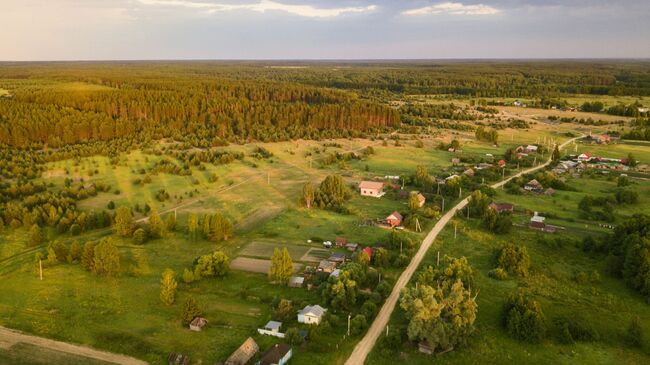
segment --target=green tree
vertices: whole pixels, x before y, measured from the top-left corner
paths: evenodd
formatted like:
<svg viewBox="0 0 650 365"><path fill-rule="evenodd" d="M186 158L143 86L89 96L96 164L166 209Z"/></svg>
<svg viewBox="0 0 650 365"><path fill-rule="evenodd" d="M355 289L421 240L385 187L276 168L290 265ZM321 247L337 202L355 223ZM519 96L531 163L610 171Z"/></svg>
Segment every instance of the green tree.
<svg viewBox="0 0 650 365"><path fill-rule="evenodd" d="M126 206L122 206L117 209L115 219L115 229L118 235L125 237L130 237L134 229L135 224L132 213L130 208Z"/></svg>
<svg viewBox="0 0 650 365"><path fill-rule="evenodd" d="M169 213L166 218L165 221L165 227L166 231L172 232L176 230L177 224L176 214Z"/></svg>
<svg viewBox="0 0 650 365"><path fill-rule="evenodd" d="M162 220L156 209L153 209L149 217L149 231L151 235L155 238L160 238L164 236L165 230L165 225Z"/></svg>
<svg viewBox="0 0 650 365"><path fill-rule="evenodd" d="M310 182L306 182L303 186L302 193L302 202L306 207L307 209L311 209L312 206L314 202L315 193L315 189L314 185Z"/></svg>
<svg viewBox="0 0 650 365"><path fill-rule="evenodd" d="M170 269L166 269L162 274L160 285L160 298L163 303L168 306L172 305L175 300L177 287L177 283L174 277L174 272Z"/></svg>
<svg viewBox="0 0 650 365"><path fill-rule="evenodd" d="M89 241L84 244L83 249L81 260L81 265L85 270L90 271L94 271L94 259L95 261L94 255L95 243Z"/></svg>
<svg viewBox="0 0 650 365"><path fill-rule="evenodd" d="M132 236L135 243L139 245L144 244L147 239L147 234L145 230L141 228L137 228L133 233L133 236Z"/></svg>
<svg viewBox="0 0 650 365"><path fill-rule="evenodd" d="M518 246L508 242L500 251L498 258L498 267L511 274L526 277L530 266L530 258L528 254L526 246Z"/></svg>
<svg viewBox="0 0 650 365"><path fill-rule="evenodd" d="M81 245L76 241L75 241L71 244L70 249L70 257L72 262L77 262L81 261L83 254L83 250Z"/></svg>
<svg viewBox="0 0 650 365"><path fill-rule="evenodd" d="M192 213L189 215L188 222L188 231L192 240L196 240L196 238L199 226L198 217L196 213Z"/></svg>
<svg viewBox="0 0 650 365"><path fill-rule="evenodd" d="M350 330L352 335L358 335L362 333L363 331L367 326L367 320L365 316L361 314L358 314L352 318L350 324Z"/></svg>
<svg viewBox="0 0 650 365"><path fill-rule="evenodd" d="M185 302L183 306L182 317L182 322L183 326L187 326L191 323L193 319L202 315L202 312L197 302L191 295Z"/></svg>
<svg viewBox="0 0 650 365"><path fill-rule="evenodd" d="M120 271L120 266L121 256L119 250L110 237L101 241L101 242L94 247L93 271L99 275L118 276Z"/></svg>
<svg viewBox="0 0 650 365"><path fill-rule="evenodd" d="M470 212L470 216L477 218L482 218L488 209L490 202L490 197L478 189L471 194L468 204L468 208Z"/></svg>
<svg viewBox="0 0 650 365"><path fill-rule="evenodd" d="M546 324L544 315L540 304L536 301L530 298L522 291L518 291L510 296L507 301L504 310L504 323L508 334L514 338L530 342L538 342L542 340L545 335L546 329Z"/></svg>
<svg viewBox="0 0 650 365"><path fill-rule="evenodd" d="M292 346L297 345L302 343L302 338L298 329L294 327L290 327L285 333L285 341L292 345Z"/></svg>
<svg viewBox="0 0 650 365"><path fill-rule="evenodd" d="M411 211L416 211L421 208L420 207L420 202L418 198L418 192L410 192L408 202L408 206Z"/></svg>
<svg viewBox="0 0 650 365"><path fill-rule="evenodd" d="M183 282L187 283L191 283L195 281L194 272L186 268L185 268L182 276L183 280Z"/></svg>
<svg viewBox="0 0 650 365"><path fill-rule="evenodd" d="M356 257L356 262L361 265L361 266L366 267L369 265L370 261L370 257L368 253L362 250L362 251L359 252Z"/></svg>
<svg viewBox="0 0 650 365"><path fill-rule="evenodd" d="M289 280L293 274L294 269L292 259L286 247L281 250L275 247L273 254L271 258L271 266L268 275L270 280L277 283L286 284Z"/></svg>
<svg viewBox="0 0 650 365"><path fill-rule="evenodd" d="M30 229L29 234L29 239L30 245L35 246L40 245L44 240L44 236L42 230L37 224L33 224Z"/></svg>
<svg viewBox="0 0 650 365"><path fill-rule="evenodd" d="M560 151L558 145L556 144L552 153L552 161L558 161L561 157Z"/></svg>
<svg viewBox="0 0 650 365"><path fill-rule="evenodd" d="M279 301L277 306L274 311L275 317L281 320L287 320L294 316L295 314L292 303L288 300L283 298Z"/></svg>
<svg viewBox="0 0 650 365"><path fill-rule="evenodd" d="M475 298L469 290L465 288L462 280L458 279L454 281L449 280L442 286L434 287L425 284L403 289L400 301L400 307L406 312L406 316L409 321L407 332L409 339L413 341L425 341L436 351L442 351L449 350L462 343L474 332L474 325L478 308Z"/></svg>
<svg viewBox="0 0 650 365"><path fill-rule="evenodd" d="M211 254L200 256L194 269L194 275L196 280L206 277L221 277L227 274L229 270L229 257L220 251L216 251Z"/></svg>

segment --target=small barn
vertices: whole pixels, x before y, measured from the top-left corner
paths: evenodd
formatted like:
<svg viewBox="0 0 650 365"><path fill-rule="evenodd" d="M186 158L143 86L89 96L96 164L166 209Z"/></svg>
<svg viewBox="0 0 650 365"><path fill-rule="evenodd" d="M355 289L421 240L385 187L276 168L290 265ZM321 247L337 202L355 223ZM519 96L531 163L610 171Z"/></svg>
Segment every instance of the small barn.
<svg viewBox="0 0 650 365"><path fill-rule="evenodd" d="M208 325L208 320L202 317L195 317L191 322L189 325L190 330L198 332L202 331L203 328Z"/></svg>
<svg viewBox="0 0 650 365"><path fill-rule="evenodd" d="M347 239L343 237L336 237L335 242L336 246L339 247L344 247L347 243Z"/></svg>
<svg viewBox="0 0 650 365"><path fill-rule="evenodd" d="M493 209L498 213L508 212L512 213L514 210L514 205L509 203L500 203L492 202L489 206L489 208Z"/></svg>
<svg viewBox="0 0 650 365"><path fill-rule="evenodd" d="M291 277L288 283L288 286L294 288L299 288L303 286L304 284L305 278L301 276L293 276L295 277Z"/></svg>
<svg viewBox="0 0 650 365"><path fill-rule="evenodd" d="M337 268L337 264L328 260L321 260L318 267L318 271L327 273L331 273Z"/></svg>
<svg viewBox="0 0 650 365"><path fill-rule="evenodd" d="M531 179L523 188L527 191L536 193L540 193L544 191L544 189L541 183L535 179Z"/></svg>
<svg viewBox="0 0 650 365"><path fill-rule="evenodd" d="M168 359L168 365L189 365L190 363L190 358L189 356L174 352L173 352L169 354Z"/></svg>

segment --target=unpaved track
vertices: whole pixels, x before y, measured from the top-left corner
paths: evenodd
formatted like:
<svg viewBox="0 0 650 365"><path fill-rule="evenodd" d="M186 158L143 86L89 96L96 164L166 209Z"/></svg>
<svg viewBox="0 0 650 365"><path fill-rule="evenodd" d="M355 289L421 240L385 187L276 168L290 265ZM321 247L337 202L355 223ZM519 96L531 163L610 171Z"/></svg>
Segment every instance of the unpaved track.
<svg viewBox="0 0 650 365"><path fill-rule="evenodd" d="M25 343L48 349L93 359L110 363L126 365L147 365L147 362L127 356L98 350L83 346L71 344L30 335L24 334L20 332L2 327L0 327L0 347L8 349L15 344L20 343Z"/></svg>
<svg viewBox="0 0 650 365"><path fill-rule="evenodd" d="M368 331L359 343L355 347L350 356L345 363L347 365L359 365L363 364L379 337L384 331L399 298L401 290L405 287L418 267L437 236L442 231L445 226L455 215L458 210L462 209L468 204L469 197L461 201L447 212L435 225L425 238L420 247L405 270L402 273L395 284L390 295L386 300ZM492 185L493 188L498 188L504 185L511 180L522 175L533 172L548 166L551 162L550 157L549 160L543 164L520 172ZM558 147L561 149L582 136L568 140Z"/></svg>

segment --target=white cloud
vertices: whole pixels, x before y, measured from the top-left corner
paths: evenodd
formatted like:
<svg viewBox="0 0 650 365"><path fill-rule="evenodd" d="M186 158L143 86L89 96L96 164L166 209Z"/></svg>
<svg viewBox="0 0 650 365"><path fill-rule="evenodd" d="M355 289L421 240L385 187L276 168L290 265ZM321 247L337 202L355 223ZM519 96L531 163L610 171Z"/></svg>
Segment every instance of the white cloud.
<svg viewBox="0 0 650 365"><path fill-rule="evenodd" d="M445 2L434 5L408 10L402 12L403 15L412 16L438 14L461 15L493 15L499 13L500 10L491 6L482 4L470 5L466 5L461 3L449 2Z"/></svg>
<svg viewBox="0 0 650 365"><path fill-rule="evenodd" d="M376 10L376 5L371 5L363 7L322 8L315 7L311 5L297 5L285 4L269 0L262 0L256 3L242 4L229 4L206 2L187 0L138 0L141 4L155 6L180 7L204 10L209 13L214 13L241 10L246 10L259 12L263 13L269 11L280 11L304 17L317 17L321 18L334 17L350 13L364 13Z"/></svg>

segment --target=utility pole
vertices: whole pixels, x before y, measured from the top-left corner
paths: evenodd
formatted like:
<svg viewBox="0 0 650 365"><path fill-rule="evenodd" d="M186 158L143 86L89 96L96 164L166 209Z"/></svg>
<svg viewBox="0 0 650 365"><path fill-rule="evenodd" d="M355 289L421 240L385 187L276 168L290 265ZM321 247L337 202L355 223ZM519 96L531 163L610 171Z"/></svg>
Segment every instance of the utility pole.
<svg viewBox="0 0 650 365"><path fill-rule="evenodd" d="M461 198L462 194L462 187L459 187L459 198Z"/></svg>
<svg viewBox="0 0 650 365"><path fill-rule="evenodd" d="M437 251L437 264L436 264L439 268L440 255L440 251Z"/></svg>
<svg viewBox="0 0 650 365"><path fill-rule="evenodd" d="M351 314L349 314L348 317L348 323L347 336L350 336L350 326Z"/></svg>
<svg viewBox="0 0 650 365"><path fill-rule="evenodd" d="M388 336L389 332L389 327L387 324L386 329L386 336Z"/></svg>
<svg viewBox="0 0 650 365"><path fill-rule="evenodd" d="M467 218L469 221L470 215L470 208L468 203L467 210Z"/></svg>
<svg viewBox="0 0 650 365"><path fill-rule="evenodd" d="M440 195L440 182L438 182L437 185L437 195Z"/></svg>
<svg viewBox="0 0 650 365"><path fill-rule="evenodd" d="M39 267L40 279L42 282L43 278L42 261L42 260L43 259L39 259Z"/></svg>
<svg viewBox="0 0 650 365"><path fill-rule="evenodd" d="M454 239L458 238L457 237L457 223L454 223Z"/></svg>
<svg viewBox="0 0 650 365"><path fill-rule="evenodd" d="M403 243L400 239L400 254L402 254Z"/></svg>
<svg viewBox="0 0 650 365"><path fill-rule="evenodd" d="M267 185L270 185L270 172L267 172Z"/></svg>
<svg viewBox="0 0 650 365"><path fill-rule="evenodd" d="M444 212L445 204L445 200L443 196L442 201L442 212Z"/></svg>

